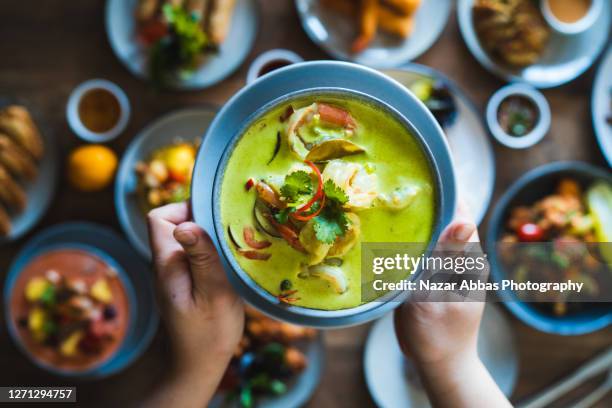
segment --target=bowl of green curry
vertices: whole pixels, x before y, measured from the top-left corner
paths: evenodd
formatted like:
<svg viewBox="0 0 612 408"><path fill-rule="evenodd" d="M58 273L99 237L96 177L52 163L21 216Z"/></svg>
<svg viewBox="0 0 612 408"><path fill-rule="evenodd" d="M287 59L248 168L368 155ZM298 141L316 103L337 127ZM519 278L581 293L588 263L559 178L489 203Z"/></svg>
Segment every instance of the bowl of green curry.
<svg viewBox="0 0 612 408"><path fill-rule="evenodd" d="M361 323L378 317L398 305L409 293L390 290L373 299L364 295L372 279L362 259L365 246L374 243L420 245L420 252L428 251L452 217L455 199L454 177L450 155L441 130L427 109L399 84L371 70L351 64L318 62L282 69L244 89L228 103L211 126L205 139L218 141L203 145L198 155L192 185L192 203L195 220L212 236L233 286L251 304L274 317L295 323L321 327L335 327ZM359 73L360 83L378 82L383 92L377 95L360 86L347 86L341 73ZM290 78L300 78L303 86L283 91ZM337 81L317 79L316 71L323 69ZM413 271L400 279L418 279L418 271ZM389 90L397 93L400 103L394 105ZM409 119L401 110L420 113ZM264 104L256 99L265 90Z"/></svg>

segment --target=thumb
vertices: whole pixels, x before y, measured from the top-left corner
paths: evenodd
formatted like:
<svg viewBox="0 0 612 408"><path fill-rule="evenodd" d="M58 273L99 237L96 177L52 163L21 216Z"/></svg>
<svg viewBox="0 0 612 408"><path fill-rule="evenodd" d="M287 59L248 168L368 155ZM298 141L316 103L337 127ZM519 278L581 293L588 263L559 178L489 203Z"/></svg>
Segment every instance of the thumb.
<svg viewBox="0 0 612 408"><path fill-rule="evenodd" d="M174 231L174 237L179 244L183 247L190 265L192 280L196 290L201 293L206 289L211 287L218 283L220 278L225 279L225 275L216 250L209 236L196 224L192 222L186 222L177 226Z"/></svg>

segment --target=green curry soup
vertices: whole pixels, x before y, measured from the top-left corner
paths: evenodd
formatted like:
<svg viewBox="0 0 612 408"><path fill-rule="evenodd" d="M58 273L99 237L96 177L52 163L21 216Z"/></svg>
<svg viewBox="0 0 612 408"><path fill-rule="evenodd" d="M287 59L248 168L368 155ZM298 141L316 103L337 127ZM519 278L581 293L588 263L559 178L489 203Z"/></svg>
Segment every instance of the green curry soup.
<svg viewBox="0 0 612 408"><path fill-rule="evenodd" d="M433 230L436 200L433 177L428 160L418 142L399 121L377 107L360 100L349 100L332 97L310 98L285 104L269 112L250 127L238 142L228 161L222 182L220 200L221 219L226 239L241 267L262 287L281 301L309 308L333 310L355 307L361 304L361 242L429 242Z"/></svg>

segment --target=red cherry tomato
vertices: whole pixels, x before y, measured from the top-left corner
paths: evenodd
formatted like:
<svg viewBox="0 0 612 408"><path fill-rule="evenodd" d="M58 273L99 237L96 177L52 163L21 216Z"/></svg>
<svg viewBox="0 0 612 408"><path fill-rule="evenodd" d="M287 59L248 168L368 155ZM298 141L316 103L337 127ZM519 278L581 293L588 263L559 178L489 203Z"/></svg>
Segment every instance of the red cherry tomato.
<svg viewBox="0 0 612 408"><path fill-rule="evenodd" d="M525 223L519 228L518 233L519 240L523 242L539 242L543 240L544 236L544 232L541 227L533 223Z"/></svg>

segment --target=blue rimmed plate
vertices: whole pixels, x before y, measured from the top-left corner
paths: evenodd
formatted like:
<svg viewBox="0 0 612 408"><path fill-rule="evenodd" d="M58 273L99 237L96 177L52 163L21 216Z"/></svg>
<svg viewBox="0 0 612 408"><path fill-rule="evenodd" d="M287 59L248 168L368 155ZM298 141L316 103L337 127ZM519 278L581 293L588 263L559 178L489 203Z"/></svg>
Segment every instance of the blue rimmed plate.
<svg viewBox="0 0 612 408"><path fill-rule="evenodd" d="M32 181L20 182L27 196L27 205L23 212L19 213L10 213L12 226L11 232L5 237L0 236L0 245L17 240L30 231L41 220L49 206L54 196L59 172L59 161L57 149L57 142L53 134L43 121L41 123L38 112L34 109L31 109L28 103L22 103L19 99L5 98L0 98L0 109L11 104L26 106L30 112L39 129L44 145L44 154L41 160L37 163L38 169L38 173L36 179Z"/></svg>
<svg viewBox="0 0 612 408"><path fill-rule="evenodd" d="M406 359L398 344L394 329L393 314L389 314L375 323L369 333L365 347L364 356L364 372L367 386L373 399L380 408L425 408L431 406L413 363ZM518 355L512 328L508 320L497 306L487 303L483 316L478 338L478 354L491 375L502 391L508 397L512 394L518 375Z"/></svg>
<svg viewBox="0 0 612 408"><path fill-rule="evenodd" d="M493 211L488 224L486 247L491 268L491 281L500 283L509 276L502 264L497 251L497 245L504 231L505 223L509 216L511 209L518 205L529 205L549 194L553 191L560 180L567 177L575 179L583 186L587 186L596 180L602 179L612 184L612 174L608 171L583 162L552 162L538 167L528 172L510 186L497 203ZM612 307L608 304L601 304L599 308L594 306L582 312L559 317L545 313L535 308L530 303L522 302L513 291L499 289L497 293L506 306L515 316L526 324L544 332L565 335L578 335L588 333L602 329L612 324Z"/></svg>
<svg viewBox="0 0 612 408"><path fill-rule="evenodd" d="M325 360L325 349L324 334L320 331L316 338L307 344L302 348L308 362L307 368L294 379L288 383L288 388L286 393L276 397L268 397L257 399L256 407L263 408L297 408L305 406L316 390L319 383L324 368ZM219 408L224 407L228 408L239 407L239 404L224 404L225 399L225 395L222 393L215 396L209 408Z"/></svg>
<svg viewBox="0 0 612 408"><path fill-rule="evenodd" d="M27 264L36 257L51 250L72 248L89 251L116 268L122 281L125 283L130 310L130 327L123 342L116 353L105 362L85 371L64 371L41 363L32 357L32 361L39 366L57 375L83 379L99 379L116 373L126 368L146 351L158 327L158 318L154 296L152 273L149 266L138 257L135 257L129 245L111 229L96 224L83 222L72 222L58 225L45 230L29 241L16 257L8 272L4 288L4 299L5 317L9 331L15 343L29 356L29 352L24 349L15 330L10 312L10 300L13 294L12 290L20 273Z"/></svg>
<svg viewBox="0 0 612 408"><path fill-rule="evenodd" d="M481 45L474 28L472 13L472 8L475 0L459 0L457 4L457 15L462 36L472 54L485 69L505 80L515 82L526 82L537 88L552 88L569 82L581 75L593 64L608 43L608 39L612 17L612 5L609 1L605 2L601 15L591 28L577 35L567 36L551 31L550 39L542 56L535 64L521 68L513 68L499 63L492 58Z"/></svg>
<svg viewBox="0 0 612 408"><path fill-rule="evenodd" d="M204 62L189 78L169 84L171 88L186 90L202 89L213 85L223 80L237 69L246 58L251 49L257 34L259 14L256 2L252 0L237 0L231 23L231 27L227 37L217 52L207 55ZM105 18L106 30L110 44L116 55L132 74L142 79L148 78L145 53L136 40L134 11L138 0L107 0Z"/></svg>
<svg viewBox="0 0 612 408"><path fill-rule="evenodd" d="M612 47L609 48L598 69L593 88L591 108L593 125L595 133L602 151L610 166L612 166L612 123L608 122L612 115Z"/></svg>
<svg viewBox="0 0 612 408"><path fill-rule="evenodd" d="M177 140L193 141L198 138L202 138L216 114L216 107L202 107L183 109L169 113L156 120L141 131L128 147L121 160L115 183L115 205L118 217L122 228L130 242L143 257L150 260L151 255L145 215L136 193L138 181L135 168L138 161L147 159L156 149L166 146Z"/></svg>
<svg viewBox="0 0 612 408"><path fill-rule="evenodd" d="M367 49L360 53L354 54L350 52L351 44L357 34L357 23L349 16L343 16L327 9L317 0L296 0L296 5L303 27L310 39L318 45L332 57L378 68L388 68L397 67L407 62L415 59L428 50L438 39L445 27L452 9L452 0L423 1L416 12L414 18L414 30L408 38L401 39L379 32L376 37Z"/></svg>
<svg viewBox="0 0 612 408"><path fill-rule="evenodd" d="M191 202L195 221L208 232L220 254L229 279L236 289L249 303L275 318L298 324L319 327L336 327L362 323L380 316L398 305L398 302L372 302L350 309L327 311L303 308L289 305L282 307L270 301L271 295L265 292L241 271L233 269L221 243L223 231L218 230L213 210L216 206L215 183L223 169L220 164L226 150L249 122L255 119L255 113L289 96L315 89L333 89L337 92L348 91L376 99L392 109L407 122L418 140L425 146L426 154L432 162L432 168L440 194L437 208L436 229L431 240L437 240L437 232L452 220L456 203L456 183L450 149L442 130L433 116L421 102L402 85L378 71L352 63L329 61L312 61L293 65L274 71L244 88L231 98L219 112L209 129L198 154L193 176Z"/></svg>
<svg viewBox="0 0 612 408"><path fill-rule="evenodd" d="M494 152L487 132L483 124L482 115L466 94L452 81L442 73L432 68L418 64L407 64L398 69L382 70L382 72L408 87L417 80L425 78L431 78L443 81L450 91L455 101L457 108L457 117L454 123L444 128L454 159L457 182L458 194L471 211L477 223L480 223L486 214L494 190L496 169Z"/></svg>

